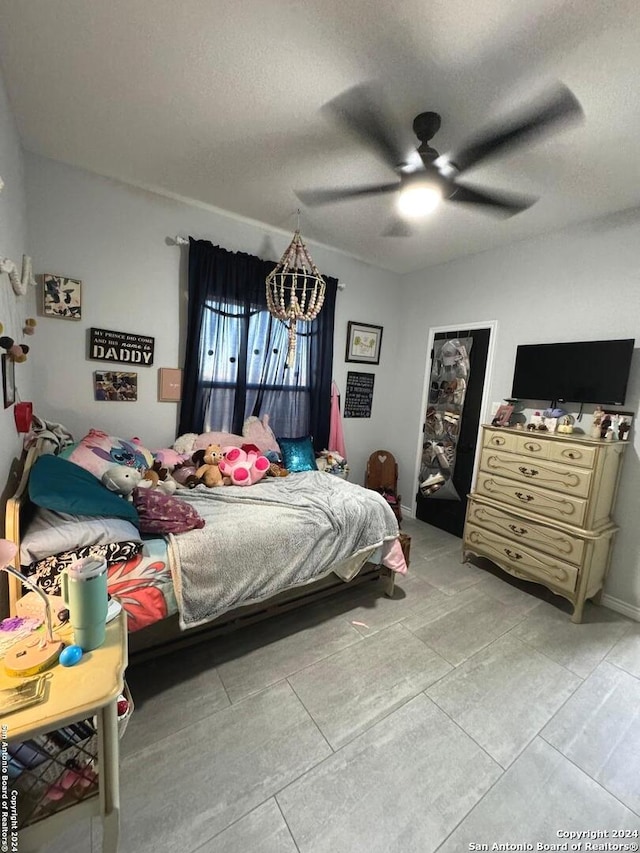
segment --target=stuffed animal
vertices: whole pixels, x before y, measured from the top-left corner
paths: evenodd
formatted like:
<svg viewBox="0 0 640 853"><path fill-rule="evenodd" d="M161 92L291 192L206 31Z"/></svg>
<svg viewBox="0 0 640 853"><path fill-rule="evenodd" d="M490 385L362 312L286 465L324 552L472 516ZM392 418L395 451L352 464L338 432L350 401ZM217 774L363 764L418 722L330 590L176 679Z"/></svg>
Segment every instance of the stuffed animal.
<svg viewBox="0 0 640 853"><path fill-rule="evenodd" d="M201 460L199 467L196 469L195 476L199 482L203 482L209 488L225 485L221 464L224 458L222 448L218 445L211 444L204 450L198 450L193 456L193 461L197 463Z"/></svg>
<svg viewBox="0 0 640 853"><path fill-rule="evenodd" d="M196 474L196 465L190 460L176 467L171 473L171 477L177 485L189 488L193 488L199 484Z"/></svg>
<svg viewBox="0 0 640 853"><path fill-rule="evenodd" d="M192 433L185 433L176 439L172 447L176 451L180 454L189 454L193 452L195 442L198 437L198 434Z"/></svg>
<svg viewBox="0 0 640 853"><path fill-rule="evenodd" d="M230 479L232 485L245 486L254 484L264 477L269 470L271 464L267 458L254 452L247 453L239 448L231 448L226 453L219 466L222 474Z"/></svg>
<svg viewBox="0 0 640 853"><path fill-rule="evenodd" d="M106 488L128 499L132 499L131 495L133 491L140 483L142 479L142 474L137 469L128 467L123 465L116 465L108 468L102 476L101 481Z"/></svg>
<svg viewBox="0 0 640 853"><path fill-rule="evenodd" d="M138 487L141 488L151 488L156 489L165 494L173 494L177 488L177 483L170 477L167 469L161 466L160 462L157 459L153 464L152 468L148 469L143 473L143 477Z"/></svg>

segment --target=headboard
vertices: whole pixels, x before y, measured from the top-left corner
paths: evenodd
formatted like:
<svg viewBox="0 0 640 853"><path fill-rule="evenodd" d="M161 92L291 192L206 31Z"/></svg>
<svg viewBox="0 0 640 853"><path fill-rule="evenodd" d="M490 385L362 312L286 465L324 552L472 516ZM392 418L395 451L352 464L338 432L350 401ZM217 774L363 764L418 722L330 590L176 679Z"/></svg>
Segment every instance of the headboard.
<svg viewBox="0 0 640 853"><path fill-rule="evenodd" d="M21 530L25 528L34 508L30 500L28 490L28 482L31 469L42 452L43 442L39 441L27 451L17 486L13 495L7 499L5 514L5 537L17 545L18 550L12 564L19 572L20 564ZM8 574L9 604L10 615L16 615L16 602L23 595L20 580Z"/></svg>

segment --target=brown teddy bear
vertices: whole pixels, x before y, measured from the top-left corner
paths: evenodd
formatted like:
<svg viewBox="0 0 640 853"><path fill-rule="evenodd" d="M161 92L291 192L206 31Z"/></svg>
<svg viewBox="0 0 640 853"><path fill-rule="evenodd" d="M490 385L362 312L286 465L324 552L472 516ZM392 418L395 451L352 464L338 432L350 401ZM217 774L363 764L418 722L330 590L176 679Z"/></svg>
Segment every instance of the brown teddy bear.
<svg viewBox="0 0 640 853"><path fill-rule="evenodd" d="M218 445L209 445L206 449L197 451L192 457L194 462L197 466L195 473L198 482L203 483L208 487L213 487L222 486L228 483L228 479L225 480L219 468L219 463L223 458L223 453L222 448Z"/></svg>

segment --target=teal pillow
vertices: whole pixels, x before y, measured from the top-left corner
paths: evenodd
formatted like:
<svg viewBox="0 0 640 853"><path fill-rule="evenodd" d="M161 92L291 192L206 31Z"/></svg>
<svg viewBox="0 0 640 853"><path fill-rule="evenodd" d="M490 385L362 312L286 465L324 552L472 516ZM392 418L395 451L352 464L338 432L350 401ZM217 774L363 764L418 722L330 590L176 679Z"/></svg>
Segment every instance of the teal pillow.
<svg viewBox="0 0 640 853"><path fill-rule="evenodd" d="M280 446L284 467L288 470L293 473L318 470L311 438L308 436L303 437L291 438L277 438L278 445Z"/></svg>
<svg viewBox="0 0 640 853"><path fill-rule="evenodd" d="M79 466L58 456L50 455L43 455L36 462L29 477L29 496L33 503L44 508L76 515L101 516L128 519L138 526L138 514L133 504L107 489L95 476Z"/></svg>

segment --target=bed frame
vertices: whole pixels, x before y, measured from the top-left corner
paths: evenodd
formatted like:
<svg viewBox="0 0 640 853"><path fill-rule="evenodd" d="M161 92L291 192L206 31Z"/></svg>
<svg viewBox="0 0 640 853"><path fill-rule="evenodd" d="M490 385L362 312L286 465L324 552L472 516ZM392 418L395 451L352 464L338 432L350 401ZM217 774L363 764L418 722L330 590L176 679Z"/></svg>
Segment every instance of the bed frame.
<svg viewBox="0 0 640 853"><path fill-rule="evenodd" d="M171 651L189 646L307 604L348 589L372 583L388 597L393 597L395 573L386 567L367 562L353 580L346 582L333 573L305 585L284 591L264 601L239 607L229 611L205 625L184 631L179 628L178 613L129 635L130 660L140 661ZM26 527L34 510L28 495L28 482L30 471L42 451L42 442L37 442L11 471L5 514L5 537L16 544L18 550L14 567L19 570L19 558L21 539L21 530ZM24 592L19 580L8 574L0 573L8 578L8 603L10 615L15 615L17 602Z"/></svg>

